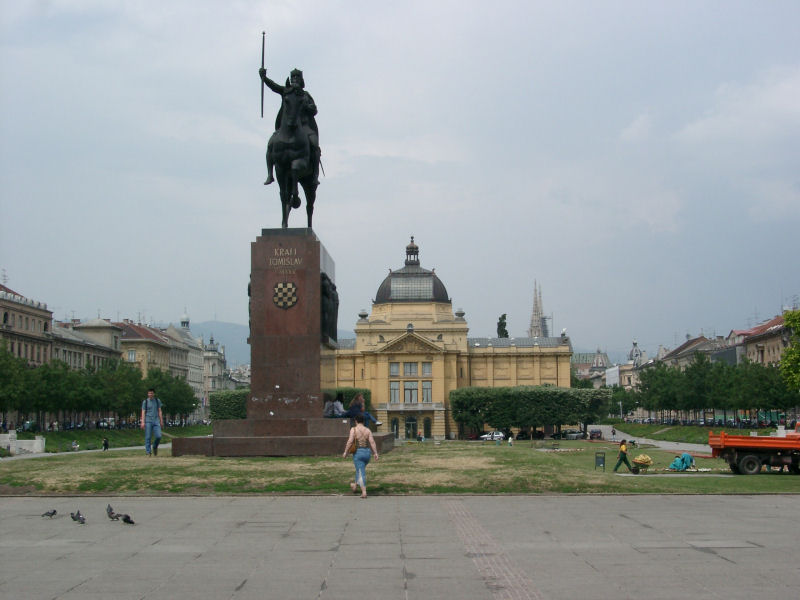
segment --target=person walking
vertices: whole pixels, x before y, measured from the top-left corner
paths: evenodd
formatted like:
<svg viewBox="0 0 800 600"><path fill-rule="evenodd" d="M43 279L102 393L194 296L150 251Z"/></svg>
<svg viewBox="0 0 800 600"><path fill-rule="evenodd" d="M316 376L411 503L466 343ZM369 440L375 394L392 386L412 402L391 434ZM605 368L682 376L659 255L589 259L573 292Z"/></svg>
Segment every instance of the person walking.
<svg viewBox="0 0 800 600"><path fill-rule="evenodd" d="M631 473L632 469L627 457L627 449L626 440L622 439L620 443L619 449L618 460L613 470L616 473L620 465L624 463Z"/></svg>
<svg viewBox="0 0 800 600"><path fill-rule="evenodd" d="M342 458L346 458L351 445L355 443L355 451L353 455L353 459L355 470L355 482L350 483L351 491L355 493L360 487L362 500L367 497L366 486L366 465L369 463L373 452L376 462L379 458L379 456L373 435L371 430L364 425L365 418L363 414L359 414L354 417L356 422L355 426L351 428Z"/></svg>
<svg viewBox="0 0 800 600"><path fill-rule="evenodd" d="M151 387L147 392L147 398L142 402L141 423L140 427L145 431L145 450L148 457L151 455L151 439L153 455L157 455L159 444L162 436L161 431L163 425L162 402L155 395L155 390Z"/></svg>

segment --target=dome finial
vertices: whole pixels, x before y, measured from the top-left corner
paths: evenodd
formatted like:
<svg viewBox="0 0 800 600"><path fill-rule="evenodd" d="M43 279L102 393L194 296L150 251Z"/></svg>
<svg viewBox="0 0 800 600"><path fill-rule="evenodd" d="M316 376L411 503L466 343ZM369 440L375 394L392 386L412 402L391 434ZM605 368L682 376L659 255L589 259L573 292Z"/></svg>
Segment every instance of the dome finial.
<svg viewBox="0 0 800 600"><path fill-rule="evenodd" d="M419 265L419 247L415 243L413 234L410 238L410 243L406 247L406 258L405 263L408 267L408 265Z"/></svg>

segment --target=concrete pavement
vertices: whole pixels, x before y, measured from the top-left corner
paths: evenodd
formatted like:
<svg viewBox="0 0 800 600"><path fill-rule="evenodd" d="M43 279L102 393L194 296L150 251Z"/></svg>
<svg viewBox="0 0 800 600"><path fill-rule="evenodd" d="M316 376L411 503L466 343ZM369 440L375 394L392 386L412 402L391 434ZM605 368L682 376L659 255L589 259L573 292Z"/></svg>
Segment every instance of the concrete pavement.
<svg viewBox="0 0 800 600"><path fill-rule="evenodd" d="M464 600L514 598L700 599L791 598L800 590L797 549L800 496L459 496L371 497L365 501L349 494L340 496L160 497L4 497L0 503L0 595L5 598L46 599L261 599L444 598ZM131 513L137 525L108 521L104 508L109 501L116 511ZM73 522L68 513L78 509L89 518L84 526ZM56 519L43 518L39 515L52 507L59 511Z"/></svg>

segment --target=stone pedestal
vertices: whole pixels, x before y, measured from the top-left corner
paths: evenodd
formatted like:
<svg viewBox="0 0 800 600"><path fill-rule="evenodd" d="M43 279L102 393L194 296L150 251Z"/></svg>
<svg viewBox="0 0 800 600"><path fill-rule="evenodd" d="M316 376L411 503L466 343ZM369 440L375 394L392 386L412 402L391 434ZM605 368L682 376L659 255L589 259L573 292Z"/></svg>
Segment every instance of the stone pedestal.
<svg viewBox="0 0 800 600"><path fill-rule="evenodd" d="M251 392L247 405L247 420L214 421L212 438L194 438L174 439L172 447L172 455L199 454L218 456L283 456L332 455L342 452L349 432L349 421L340 419L324 419L322 390L334 387L335 318L323 317L322 305L330 302L330 294L323 299L323 284L335 281L335 264L310 227L306 229L265 229L251 246L250 309ZM392 449L394 439L391 433L374 434L379 453Z"/></svg>
<svg viewBox="0 0 800 600"><path fill-rule="evenodd" d="M323 347L332 345L328 339L323 340L321 322L321 280L323 272L335 282L335 264L311 229L265 229L251 246L250 309L251 393L247 407L248 419L303 417L321 417L323 408L321 390L323 386L321 371Z"/></svg>

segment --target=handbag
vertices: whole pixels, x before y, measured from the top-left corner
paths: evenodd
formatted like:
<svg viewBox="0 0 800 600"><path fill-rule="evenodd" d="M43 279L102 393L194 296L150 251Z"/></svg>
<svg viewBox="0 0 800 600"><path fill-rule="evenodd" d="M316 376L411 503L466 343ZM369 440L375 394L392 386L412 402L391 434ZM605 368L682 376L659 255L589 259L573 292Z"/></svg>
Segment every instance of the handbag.
<svg viewBox="0 0 800 600"><path fill-rule="evenodd" d="M357 448L357 439L354 433L353 437L353 441L349 446L347 450L348 454L354 454Z"/></svg>

